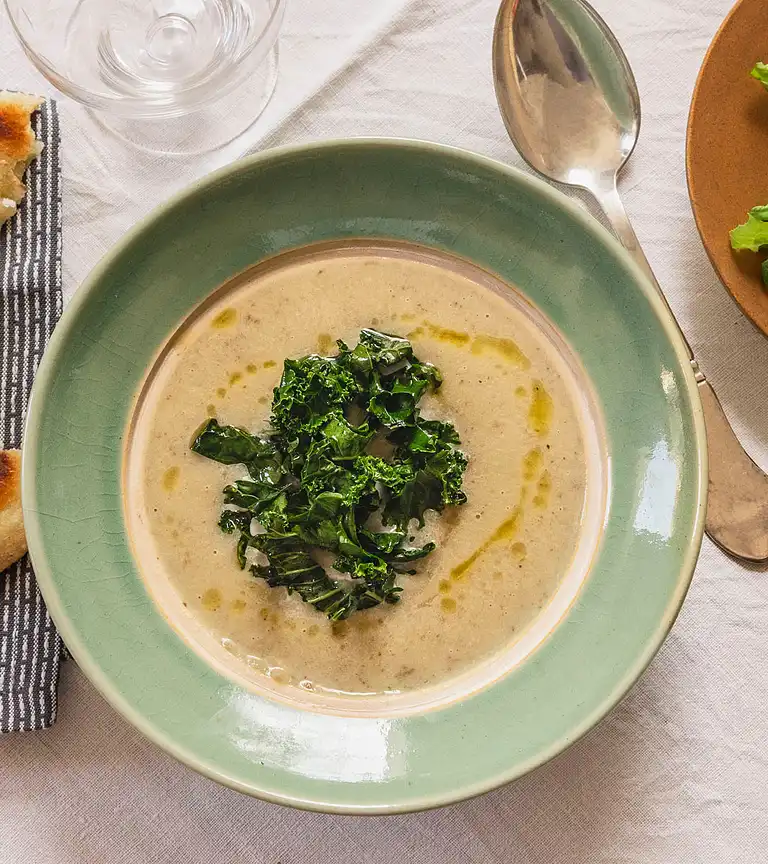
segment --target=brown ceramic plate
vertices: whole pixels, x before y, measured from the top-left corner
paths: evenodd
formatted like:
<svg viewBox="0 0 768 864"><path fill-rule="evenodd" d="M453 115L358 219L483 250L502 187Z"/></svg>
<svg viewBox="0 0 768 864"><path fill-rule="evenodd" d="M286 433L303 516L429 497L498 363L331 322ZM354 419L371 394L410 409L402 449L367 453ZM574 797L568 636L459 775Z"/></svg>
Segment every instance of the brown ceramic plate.
<svg viewBox="0 0 768 864"><path fill-rule="evenodd" d="M756 60L768 61L768 3L764 0L740 0L728 15L715 37L705 57L693 95L687 134L687 176L693 211L704 246L721 280L745 313L768 336L768 292L762 285L760 269L764 254L731 251L728 231L744 220L750 207L768 203L768 92L749 73Z"/></svg>

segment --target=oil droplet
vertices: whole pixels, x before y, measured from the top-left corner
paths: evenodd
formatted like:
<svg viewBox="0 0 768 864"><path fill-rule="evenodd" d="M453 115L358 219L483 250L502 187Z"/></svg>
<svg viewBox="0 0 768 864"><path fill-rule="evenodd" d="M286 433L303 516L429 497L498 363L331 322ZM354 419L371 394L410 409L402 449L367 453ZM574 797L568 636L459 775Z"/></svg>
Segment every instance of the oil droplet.
<svg viewBox="0 0 768 864"><path fill-rule="evenodd" d="M525 398L527 394L527 389L521 385L516 387L515 391L515 395L519 398Z"/></svg>
<svg viewBox="0 0 768 864"><path fill-rule="evenodd" d="M268 400L269 399L265 396L261 396L257 401L261 404L266 404L266 403Z"/></svg>
<svg viewBox="0 0 768 864"><path fill-rule="evenodd" d="M458 331L447 328L444 328L427 321L422 322L431 337L440 341L459 347L466 345L470 342L470 337L468 333Z"/></svg>
<svg viewBox="0 0 768 864"><path fill-rule="evenodd" d="M216 389L216 393L219 398L223 398L227 395L227 391L225 388L221 387Z"/></svg>
<svg viewBox="0 0 768 864"><path fill-rule="evenodd" d="M531 432L540 436L544 436L549 432L554 412L554 407L552 399L545 389L541 381L534 381L532 391L531 401L529 411L529 427Z"/></svg>
<svg viewBox="0 0 768 864"><path fill-rule="evenodd" d="M523 460L523 478L527 481L533 480L540 471L543 464L543 455L541 449L537 447L527 453Z"/></svg>
<svg viewBox="0 0 768 864"><path fill-rule="evenodd" d="M520 508L515 508L511 516L503 522L492 536L489 542L494 542L509 539L517 533L522 515Z"/></svg>
<svg viewBox="0 0 768 864"><path fill-rule="evenodd" d="M480 547L465 560L451 571L451 578L458 580L463 578L465 574L482 554L487 548L485 544Z"/></svg>
<svg viewBox="0 0 768 864"><path fill-rule="evenodd" d="M411 313L404 313L399 316L403 321L408 322L413 321L416 319L416 315L415 315Z"/></svg>
<svg viewBox="0 0 768 864"><path fill-rule="evenodd" d="M210 611L218 611L222 603L222 596L220 590L219 589L213 588L206 590L202 596L202 603L203 607Z"/></svg>
<svg viewBox="0 0 768 864"><path fill-rule="evenodd" d="M449 593L451 589L451 583L447 580L444 579L439 581L438 588L441 593Z"/></svg>
<svg viewBox="0 0 768 864"><path fill-rule="evenodd" d="M456 600L448 597L441 598L441 607L444 612L455 612L457 605Z"/></svg>
<svg viewBox="0 0 768 864"><path fill-rule="evenodd" d="M533 502L534 506L543 509L548 505L550 493L552 486L552 481L550 473L545 470L542 474L537 484L537 493L534 497Z"/></svg>
<svg viewBox="0 0 768 864"><path fill-rule="evenodd" d="M495 571L493 575L493 579L497 581L499 581L503 578L503 574L499 571Z"/></svg>
<svg viewBox="0 0 768 864"><path fill-rule="evenodd" d="M217 413L216 407L213 403L207 404L206 412L209 417L216 417Z"/></svg>
<svg viewBox="0 0 768 864"><path fill-rule="evenodd" d="M263 368L268 369L272 368L276 366L276 361L272 360L268 360L263 363Z"/></svg>
<svg viewBox="0 0 768 864"><path fill-rule="evenodd" d="M505 521L501 523L494 533L463 562L456 567L451 572L451 577L455 580L461 579L472 566L494 543L512 538L517 533L522 517L522 511L520 507L516 507Z"/></svg>
<svg viewBox="0 0 768 864"><path fill-rule="evenodd" d="M320 333L317 339L318 352L322 355L326 355L333 347L336 344L330 334L326 333Z"/></svg>
<svg viewBox="0 0 768 864"><path fill-rule="evenodd" d="M487 350L491 350L497 353L508 362L516 366L521 369L529 369L531 364L528 358L513 340L505 338L481 335L474 338L471 350L475 354L480 354Z"/></svg>
<svg viewBox="0 0 768 864"><path fill-rule="evenodd" d="M233 386L242 380L242 373L238 372L235 372L230 375L229 382L229 386Z"/></svg>
<svg viewBox="0 0 768 864"><path fill-rule="evenodd" d="M223 329L233 325L237 318L237 311L233 308L226 308L215 317L211 322L211 326L217 329Z"/></svg>
<svg viewBox="0 0 768 864"><path fill-rule="evenodd" d="M162 484L164 489L169 492L174 490L177 486L180 474L180 469L176 466L172 466L165 471L162 478Z"/></svg>
<svg viewBox="0 0 768 864"><path fill-rule="evenodd" d="M315 636L319 632L319 628L318 625L314 624L308 628L307 633L308 636Z"/></svg>
<svg viewBox="0 0 768 864"><path fill-rule="evenodd" d="M246 601L240 598L236 598L232 603L232 607L231 607L234 612L241 612L245 609L247 605Z"/></svg>
<svg viewBox="0 0 768 864"><path fill-rule="evenodd" d="M419 338L424 335L424 328L420 327L416 327L411 331L406 334L406 339L413 340Z"/></svg>
<svg viewBox="0 0 768 864"><path fill-rule="evenodd" d="M259 611L259 614L262 619L262 620L266 621L268 619L269 615L269 609L266 607L261 607Z"/></svg>
<svg viewBox="0 0 768 864"><path fill-rule="evenodd" d="M521 542L517 542L511 545L510 552L514 560L520 561L524 560L527 554L527 548L525 544Z"/></svg>
<svg viewBox="0 0 768 864"><path fill-rule="evenodd" d="M246 371L250 374L254 374L258 371L258 367L254 364L250 363L246 365Z"/></svg>

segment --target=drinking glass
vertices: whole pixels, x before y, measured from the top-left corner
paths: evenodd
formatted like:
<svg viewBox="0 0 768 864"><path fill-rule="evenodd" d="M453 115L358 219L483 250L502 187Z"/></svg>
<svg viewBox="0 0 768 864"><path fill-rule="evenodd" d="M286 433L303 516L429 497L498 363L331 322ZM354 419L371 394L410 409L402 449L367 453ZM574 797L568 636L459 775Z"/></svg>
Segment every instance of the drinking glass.
<svg viewBox="0 0 768 864"><path fill-rule="evenodd" d="M278 36L287 0L4 0L20 44L36 67L62 92L91 109L96 120L123 139L144 149L166 153L188 154L212 151L235 139L254 123L271 98L277 80Z"/></svg>

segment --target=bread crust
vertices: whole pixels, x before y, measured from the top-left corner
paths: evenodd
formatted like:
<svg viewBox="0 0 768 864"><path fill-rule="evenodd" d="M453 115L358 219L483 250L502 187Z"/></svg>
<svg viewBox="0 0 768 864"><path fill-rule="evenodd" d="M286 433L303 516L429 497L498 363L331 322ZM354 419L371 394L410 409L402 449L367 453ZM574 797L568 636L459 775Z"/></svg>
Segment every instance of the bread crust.
<svg viewBox="0 0 768 864"><path fill-rule="evenodd" d="M21 503L21 454L19 450L0 450L0 572L8 568L26 553L27 548Z"/></svg>
<svg viewBox="0 0 768 864"><path fill-rule="evenodd" d="M26 188L22 181L23 174L29 164L41 151L42 145L36 138L30 122L32 113L44 102L39 97L0 91L0 225L12 217L25 194Z"/></svg>
<svg viewBox="0 0 768 864"><path fill-rule="evenodd" d="M15 163L20 161L26 163L36 156L39 151L37 142L30 121L31 114L42 104L43 100L37 97L24 94L10 93L6 91L0 91L0 160Z"/></svg>

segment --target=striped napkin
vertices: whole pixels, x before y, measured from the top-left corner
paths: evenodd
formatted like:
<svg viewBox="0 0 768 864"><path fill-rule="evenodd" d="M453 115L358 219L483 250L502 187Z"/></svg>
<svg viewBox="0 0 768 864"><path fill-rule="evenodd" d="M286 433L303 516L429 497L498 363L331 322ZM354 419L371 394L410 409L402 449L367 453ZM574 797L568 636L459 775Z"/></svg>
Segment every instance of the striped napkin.
<svg viewBox="0 0 768 864"><path fill-rule="evenodd" d="M43 152L26 171L27 194L16 215L0 231L0 448L13 448L21 446L23 424L32 381L53 328L61 313L61 212L58 115L55 102L47 100L33 117L32 125L38 138L44 142ZM27 556L0 575L0 733L41 729L51 726L56 718L58 676L63 645L40 594Z"/></svg>

